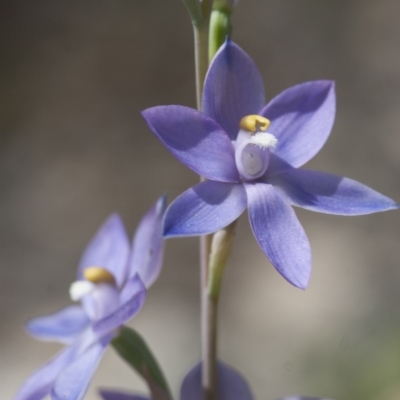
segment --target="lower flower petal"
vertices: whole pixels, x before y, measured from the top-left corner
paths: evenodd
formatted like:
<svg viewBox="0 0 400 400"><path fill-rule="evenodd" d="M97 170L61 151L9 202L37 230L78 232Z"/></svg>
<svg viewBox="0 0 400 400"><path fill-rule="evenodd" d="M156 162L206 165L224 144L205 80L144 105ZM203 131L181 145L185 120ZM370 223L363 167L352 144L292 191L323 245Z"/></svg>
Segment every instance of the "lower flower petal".
<svg viewBox="0 0 400 400"><path fill-rule="evenodd" d="M240 216L247 206L247 198L246 193L242 184L235 184L210 181L205 181L189 189L179 196L168 208L166 214L164 230L164 235L167 237L190 236L208 234L223 228L228 225Z"/></svg>
<svg viewBox="0 0 400 400"><path fill-rule="evenodd" d="M98 334L109 332L122 325L136 314L140 310L144 303L146 295L146 289L144 284L137 273L135 276L129 279L123 288L120 295L120 306L110 314L101 319L94 322L93 325L93 330Z"/></svg>
<svg viewBox="0 0 400 400"><path fill-rule="evenodd" d="M50 392L54 382L59 374L65 366L73 360L74 352L72 346L64 349L51 360L41 368L31 375L21 388L13 399L14 400L41 400Z"/></svg>
<svg viewBox="0 0 400 400"><path fill-rule="evenodd" d="M325 213L341 215L360 215L399 208L399 205L391 199L364 185L354 180L322 172L302 169L291 169L280 174L272 178L271 183L276 184L293 204L310 210Z"/></svg>
<svg viewBox="0 0 400 400"><path fill-rule="evenodd" d="M34 373L24 384L13 399L14 400L41 400L48 394L49 394L59 374L72 362L89 348L92 344L96 342L97 338L90 329L85 330L74 343L65 348L46 364Z"/></svg>
<svg viewBox="0 0 400 400"><path fill-rule="evenodd" d="M78 306L69 306L52 314L32 319L28 321L25 327L29 334L41 340L57 341L63 343L69 343L75 339L88 325L90 322L88 317L82 307Z"/></svg>
<svg viewBox="0 0 400 400"><path fill-rule="evenodd" d="M82 400L85 395L91 379L100 360L107 346L111 339L111 336L107 336L97 341L88 348L83 354L76 358L59 374L51 391L52 400Z"/></svg>
<svg viewBox="0 0 400 400"><path fill-rule="evenodd" d="M291 206L282 198L272 185L261 183L254 184L245 184L248 199L249 219L255 238L263 251L280 274L292 284L304 290L307 286L309 281L311 269L311 252L309 243L306 235Z"/></svg>
<svg viewBox="0 0 400 400"><path fill-rule="evenodd" d="M130 394L119 392L101 389L100 392L101 397L105 400L152 400L148 397L146 397L138 395Z"/></svg>
<svg viewBox="0 0 400 400"><path fill-rule="evenodd" d="M217 370L217 380L218 400L252 400L253 398L249 386L241 374L226 364L218 361ZM185 377L182 383L180 394L180 400L202 400L203 398L201 362L192 368Z"/></svg>

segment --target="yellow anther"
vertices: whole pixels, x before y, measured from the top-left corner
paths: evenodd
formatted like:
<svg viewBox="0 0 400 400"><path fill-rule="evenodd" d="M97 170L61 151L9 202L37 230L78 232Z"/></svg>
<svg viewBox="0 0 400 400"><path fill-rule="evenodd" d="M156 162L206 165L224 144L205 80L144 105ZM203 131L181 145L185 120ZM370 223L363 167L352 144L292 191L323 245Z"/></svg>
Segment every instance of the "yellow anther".
<svg viewBox="0 0 400 400"><path fill-rule="evenodd" d="M266 118L262 116L258 115L248 115L244 117L243 117L240 122L240 128L249 132L251 132L266 131L270 125L270 121Z"/></svg>
<svg viewBox="0 0 400 400"><path fill-rule="evenodd" d="M83 271L83 275L85 279L89 281L97 284L98 283L106 283L115 284L115 279L113 275L108 271L105 269L101 267L88 267Z"/></svg>

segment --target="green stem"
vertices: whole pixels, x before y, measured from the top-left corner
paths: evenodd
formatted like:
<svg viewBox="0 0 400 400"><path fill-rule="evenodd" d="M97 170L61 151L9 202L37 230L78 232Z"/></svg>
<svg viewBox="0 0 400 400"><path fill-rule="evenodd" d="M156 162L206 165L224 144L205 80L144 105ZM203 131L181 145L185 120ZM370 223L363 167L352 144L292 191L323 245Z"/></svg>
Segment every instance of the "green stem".
<svg viewBox="0 0 400 400"><path fill-rule="evenodd" d="M204 20L208 22L206 23L209 23L211 13L213 8L214 0L202 0L201 3L201 8Z"/></svg>
<svg viewBox="0 0 400 400"><path fill-rule="evenodd" d="M202 309L201 313L202 331L202 376L203 400L215 400L217 391L217 357L218 307L219 297L224 269L231 251L235 221L227 227L211 236L201 237L201 293ZM230 15L230 11L214 8L210 16L208 52L209 63L210 62L231 31ZM198 106L200 106L201 98L198 90ZM202 4L204 7L204 0Z"/></svg>
<svg viewBox="0 0 400 400"><path fill-rule="evenodd" d="M201 108L203 87L205 78L208 68L208 37L209 23L204 22L199 26L194 26L194 33L195 55L195 66L196 88L196 100L197 108L200 112Z"/></svg>
<svg viewBox="0 0 400 400"><path fill-rule="evenodd" d="M217 377L217 319L218 303L223 271L227 261L231 248L234 227L234 223L212 236L210 235L200 237L201 302L202 350L202 384L204 400L216 400ZM225 39L226 35L230 33L230 12L227 17L218 10L214 10L213 24L210 30L210 20L213 8L213 0L204 0L200 3L196 0L201 9L202 18L198 17L198 10L192 0L183 0L191 15L194 31L195 56L196 93L197 109L201 110L203 86L209 63L216 52ZM211 32L212 43L209 43L209 36Z"/></svg>
<svg viewBox="0 0 400 400"><path fill-rule="evenodd" d="M217 376L217 359L218 305L223 273L226 264L231 250L232 244L235 221L226 228L215 233L212 237L209 256L208 271L208 275L206 279L206 286L201 287L206 289L202 291L202 331L203 353L202 386L203 384L203 399L208 400L216 400Z"/></svg>
<svg viewBox="0 0 400 400"><path fill-rule="evenodd" d="M203 17L201 8L200 4L198 0L182 0L186 7L190 16L193 25L196 26L200 25L202 23Z"/></svg>
<svg viewBox="0 0 400 400"><path fill-rule="evenodd" d="M216 321L216 308L210 300L207 289L208 273L208 264L210 244L210 236L202 236L200 239L200 266L201 310L201 316L202 354L202 376L203 400L216 400L216 332L212 330L215 325L212 321ZM200 24L193 24L194 30L195 56L196 95L197 109L201 110L203 86L209 63L208 57L209 35L209 24L213 0L203 0L201 4L203 19Z"/></svg>

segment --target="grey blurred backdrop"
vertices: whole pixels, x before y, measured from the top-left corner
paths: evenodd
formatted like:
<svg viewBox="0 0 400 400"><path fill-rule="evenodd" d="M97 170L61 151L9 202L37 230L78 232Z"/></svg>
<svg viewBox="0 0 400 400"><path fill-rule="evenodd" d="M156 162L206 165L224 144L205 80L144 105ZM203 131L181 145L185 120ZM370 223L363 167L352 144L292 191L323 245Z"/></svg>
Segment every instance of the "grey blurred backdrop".
<svg viewBox="0 0 400 400"><path fill-rule="evenodd" d="M113 211L120 211L130 231L158 196L167 191L170 200L198 180L194 174L179 164L147 130L139 110L158 104L194 105L192 30L185 9L179 0L24 0L2 0L0 7L0 364L1 398L10 399L23 380L57 351L58 345L36 342L24 333L23 324L28 318L53 311L69 303L68 291L82 250L102 221ZM304 292L289 286L268 263L253 239L245 214L240 220L232 259L227 269L221 305L220 358L239 369L248 378L256 399L272 399L293 393L318 394L342 400L398 400L400 396L400 322L399 213L391 212L361 217L337 217L298 210L298 215L308 234L313 250L313 272L309 288ZM321 78L336 79L338 102L336 124L326 146L308 166L355 178L400 201L400 2L393 0L306 0L241 0L234 15L234 38L256 61L264 78L268 99L295 83ZM192 238L168 241L165 266L158 282L151 288L144 308L130 324L145 336L164 367L175 394L183 373L199 358L198 241ZM145 391L145 386L109 348L97 372L86 399L96 399L98 385Z"/></svg>

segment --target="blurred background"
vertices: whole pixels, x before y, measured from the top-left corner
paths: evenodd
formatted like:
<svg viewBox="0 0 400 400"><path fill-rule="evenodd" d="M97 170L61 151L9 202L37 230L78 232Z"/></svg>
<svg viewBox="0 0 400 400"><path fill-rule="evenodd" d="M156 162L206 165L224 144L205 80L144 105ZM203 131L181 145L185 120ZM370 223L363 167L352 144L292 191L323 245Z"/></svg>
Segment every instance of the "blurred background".
<svg viewBox="0 0 400 400"><path fill-rule="evenodd" d="M162 104L195 105L192 32L186 10L179 0L12 0L3 0L0 5L0 376L2 398L9 399L26 378L57 351L59 345L37 342L24 334L23 323L31 317L49 313L70 303L68 292L81 253L100 224L113 210L121 213L131 234L144 211L165 191L171 200L198 180L196 175L179 164L148 131L139 112L150 106ZM400 322L399 213L395 211L360 217L338 217L297 210L313 249L313 271L310 286L304 293L282 279L261 253L250 231L246 215L242 216L237 230L236 245L226 273L220 309L220 357L238 369L247 377L256 399L272 399L291 394L322 395L340 400L398 400L400 396ZM333 133L322 151L307 166L357 179L400 202L400 2L364 0L341 1L319 0L241 0L234 15L234 40L255 59L263 75L268 99L295 83L322 78L333 79L337 82L338 109ZM199 357L198 239L168 240L165 265L161 277L150 291L145 306L130 324L145 336L164 369L174 393L178 393L181 377ZM97 387L118 387L145 393L146 387L109 348L86 397L90 400L98 399Z"/></svg>

